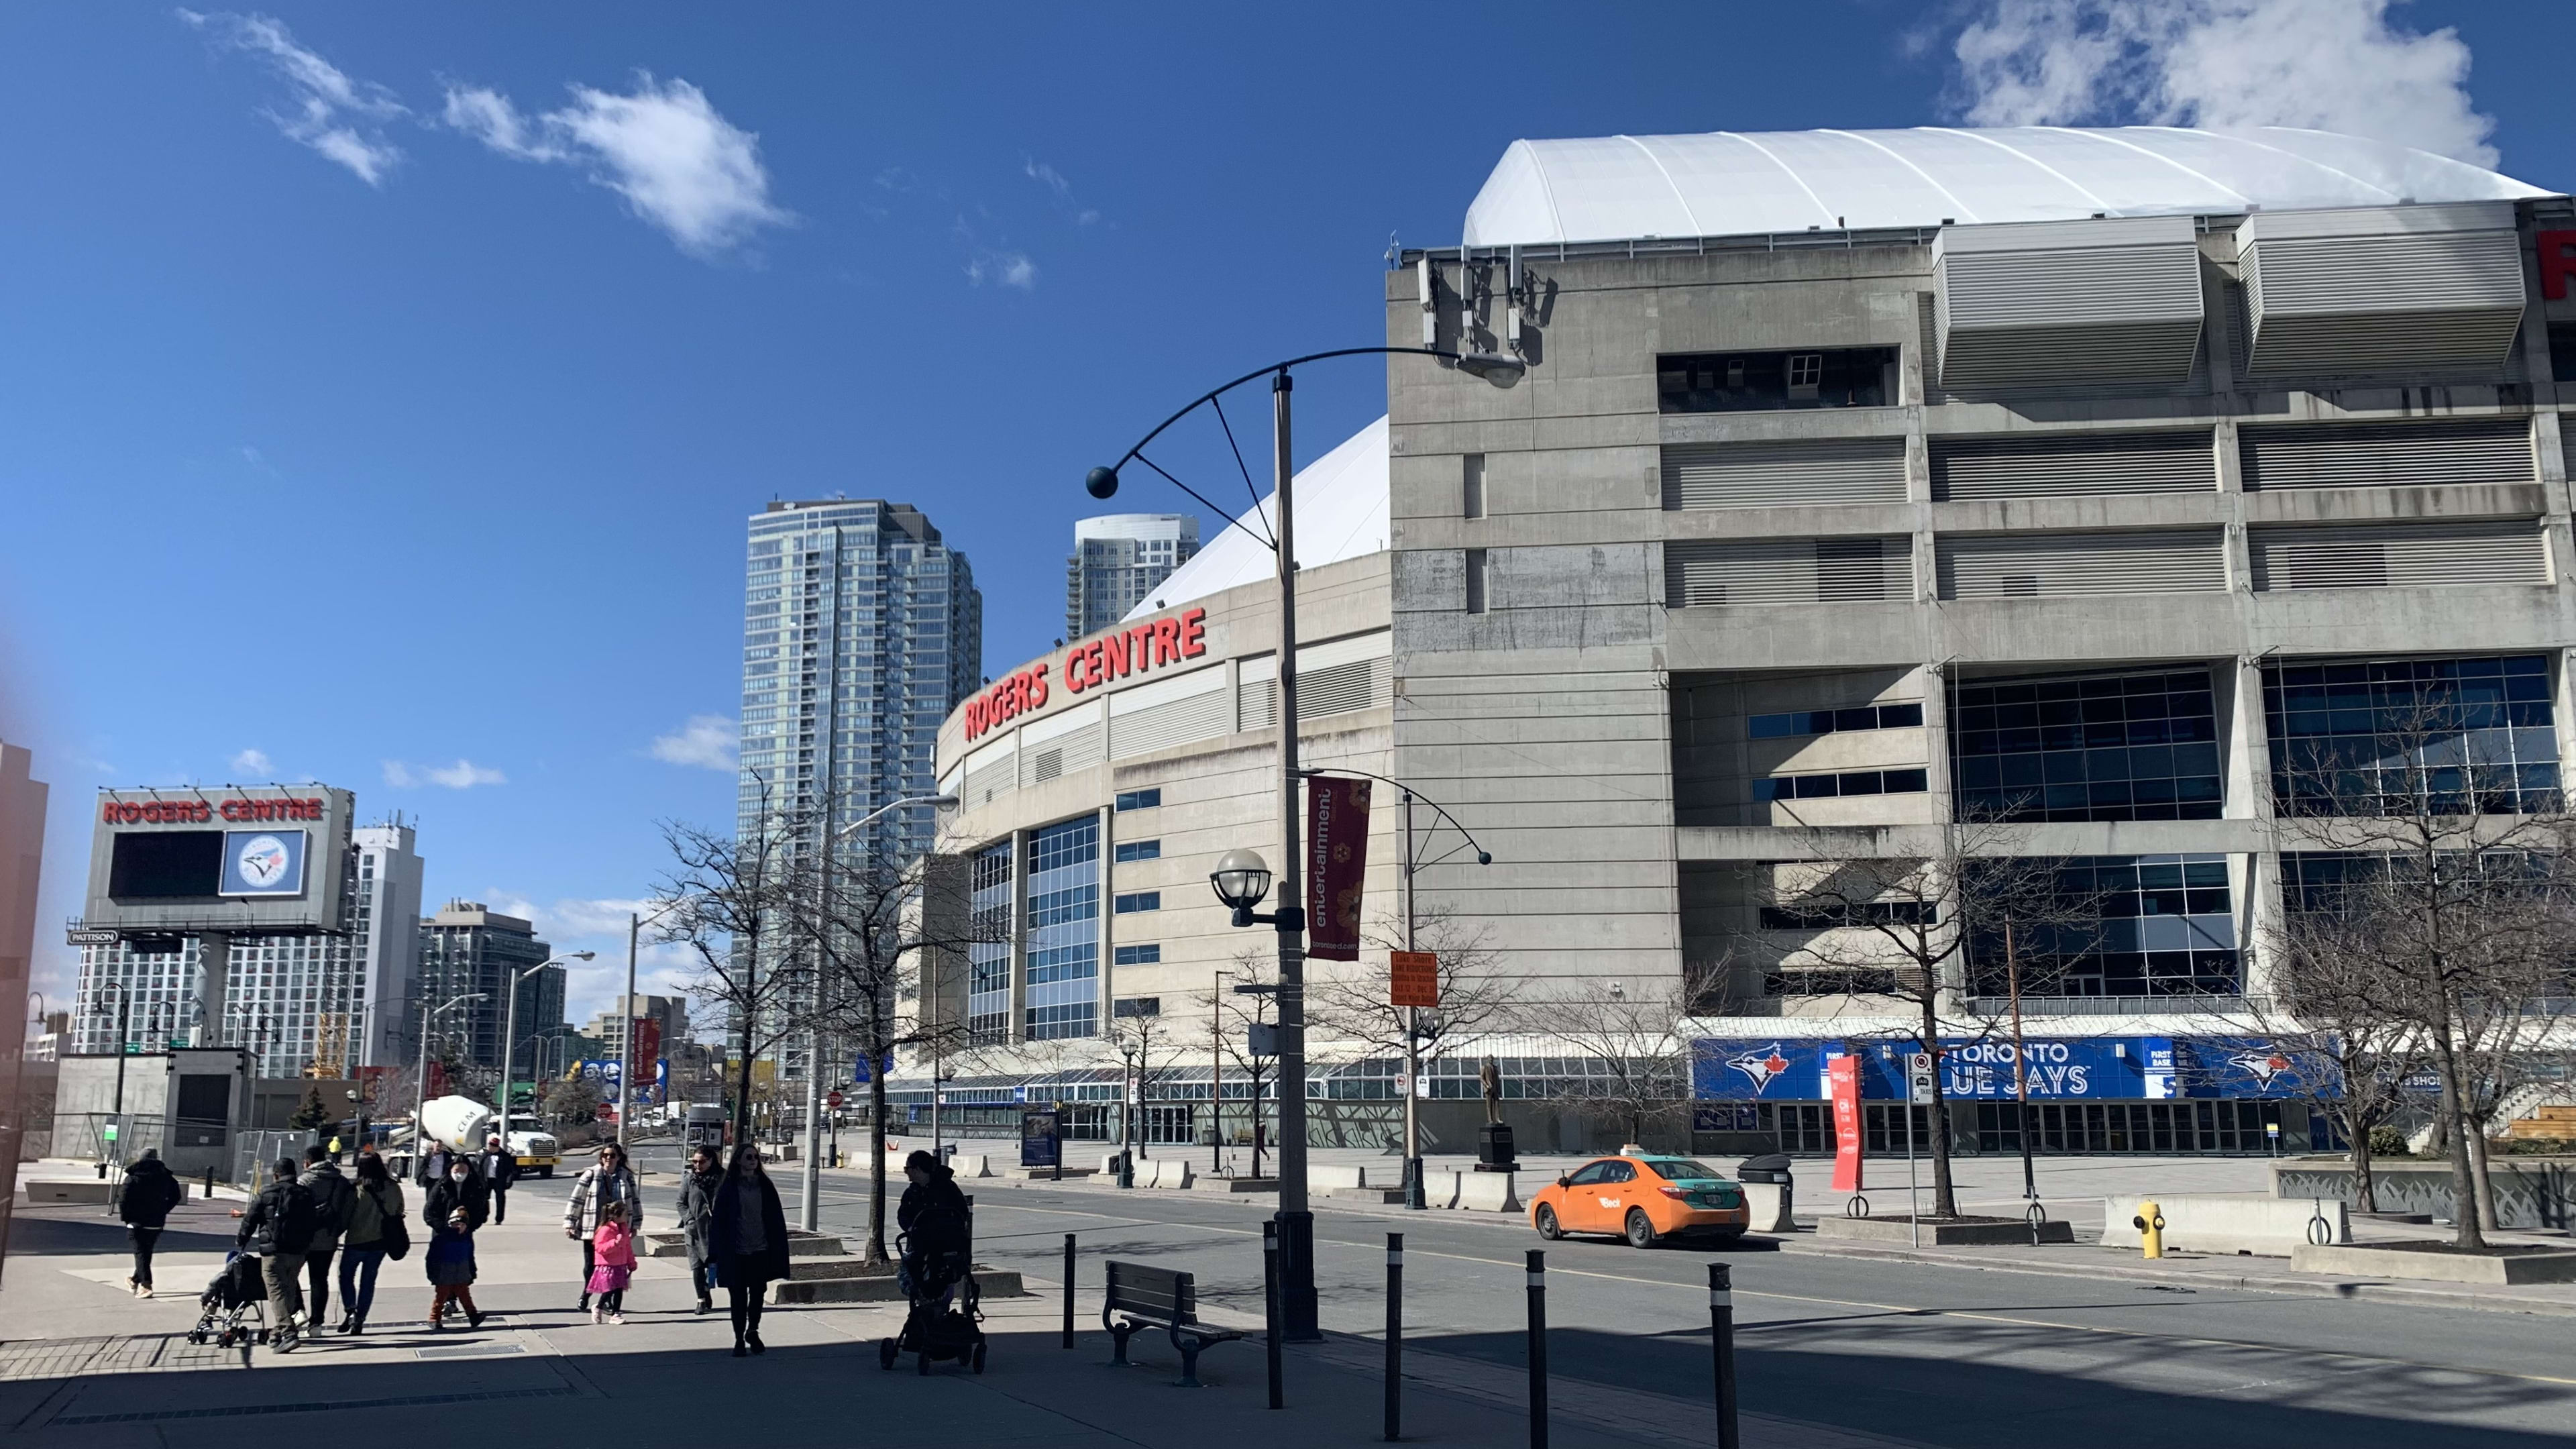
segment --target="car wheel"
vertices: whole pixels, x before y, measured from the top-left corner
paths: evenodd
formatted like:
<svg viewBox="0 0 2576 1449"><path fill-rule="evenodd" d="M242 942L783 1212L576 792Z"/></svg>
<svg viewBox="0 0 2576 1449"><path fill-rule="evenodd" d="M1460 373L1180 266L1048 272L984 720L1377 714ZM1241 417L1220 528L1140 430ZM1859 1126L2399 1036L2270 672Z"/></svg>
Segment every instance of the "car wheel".
<svg viewBox="0 0 2576 1449"><path fill-rule="evenodd" d="M1534 1212L1534 1228L1538 1235L1545 1241L1558 1241L1564 1236L1554 1209L1542 1203Z"/></svg>
<svg viewBox="0 0 2576 1449"><path fill-rule="evenodd" d="M1648 1216L1642 1209L1631 1208L1625 1222L1625 1238L1631 1247L1639 1249L1652 1248L1660 1239Z"/></svg>

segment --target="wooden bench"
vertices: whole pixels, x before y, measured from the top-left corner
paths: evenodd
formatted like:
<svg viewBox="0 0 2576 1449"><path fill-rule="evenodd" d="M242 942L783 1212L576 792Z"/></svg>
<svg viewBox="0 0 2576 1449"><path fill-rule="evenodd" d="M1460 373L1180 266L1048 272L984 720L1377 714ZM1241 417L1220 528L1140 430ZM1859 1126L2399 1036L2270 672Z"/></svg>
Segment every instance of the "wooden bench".
<svg viewBox="0 0 2576 1449"><path fill-rule="evenodd" d="M1107 1264L1107 1287L1102 1314L1103 1324L1114 1338L1114 1364L1128 1365L1127 1342L1130 1335L1147 1327L1163 1328L1182 1360L1181 1387L1201 1387L1195 1369L1199 1355L1207 1346L1242 1339L1243 1335L1197 1322L1195 1284L1193 1274L1110 1260ZM1113 1320L1112 1314L1123 1315L1123 1320Z"/></svg>

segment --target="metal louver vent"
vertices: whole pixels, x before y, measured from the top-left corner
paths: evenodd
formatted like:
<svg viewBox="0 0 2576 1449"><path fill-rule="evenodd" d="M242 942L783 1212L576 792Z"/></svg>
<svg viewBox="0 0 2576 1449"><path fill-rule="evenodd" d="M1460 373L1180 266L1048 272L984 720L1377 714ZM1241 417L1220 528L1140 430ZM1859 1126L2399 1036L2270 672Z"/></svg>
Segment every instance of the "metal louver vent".
<svg viewBox="0 0 2576 1449"><path fill-rule="evenodd" d="M1277 723L1276 708L1276 681L1274 677L1238 683L1238 730L1274 729Z"/></svg>
<svg viewBox="0 0 2576 1449"><path fill-rule="evenodd" d="M1114 717L1113 723L1113 748L1115 757L1122 759L1226 734L1232 728L1228 693L1217 688Z"/></svg>
<svg viewBox="0 0 2576 1449"><path fill-rule="evenodd" d="M1945 388L2053 386L2102 382L2183 382L2191 373L2203 321L2200 262L2193 222L2184 216L1944 227L1934 247L1940 375Z"/></svg>
<svg viewBox="0 0 2576 1449"><path fill-rule="evenodd" d="M2259 591L2335 588L2420 587L2549 583L2549 568L2540 523L2530 518L2465 522L2345 527L2259 527L2247 531L2254 587Z"/></svg>
<svg viewBox="0 0 2576 1449"><path fill-rule="evenodd" d="M2217 528L2079 533L1948 535L1937 540L1938 591L1943 599L2054 598L2225 590L2223 536Z"/></svg>
<svg viewBox="0 0 2576 1449"><path fill-rule="evenodd" d="M1804 441L1666 445L1662 450L1663 501L1666 509L1750 508L1793 505L1902 502L1906 499L1905 442L1901 437Z"/></svg>
<svg viewBox="0 0 2576 1449"><path fill-rule="evenodd" d="M995 760L968 771L965 777L963 801L968 808L979 806L1013 790L1017 783L1017 763L1015 755L1005 754Z"/></svg>
<svg viewBox="0 0 2576 1449"><path fill-rule="evenodd" d="M1860 536L1854 537L1672 541L1665 545L1667 600L1669 607L1772 605L1889 600L1910 601L1913 593L1911 542L1907 536Z"/></svg>
<svg viewBox="0 0 2576 1449"><path fill-rule="evenodd" d="M2249 377L2318 376L2424 369L2502 369L2524 308L2521 247L2510 202L2478 203L2255 213L2239 227L2236 237L2247 294L2251 341Z"/></svg>
<svg viewBox="0 0 2576 1449"><path fill-rule="evenodd" d="M2528 418L2497 417L2448 421L2243 427L2238 438L2244 488L2251 490L2529 483L2535 479Z"/></svg>
<svg viewBox="0 0 2576 1449"><path fill-rule="evenodd" d="M1375 702L1376 661L1362 660L1314 670L1301 674L1297 680L1299 711L1302 720L1365 709Z"/></svg>
<svg viewBox="0 0 2576 1449"><path fill-rule="evenodd" d="M1935 498L1944 500L2136 493L2211 492L2217 487L2210 432L2195 429L2131 433L1933 438L1932 467Z"/></svg>

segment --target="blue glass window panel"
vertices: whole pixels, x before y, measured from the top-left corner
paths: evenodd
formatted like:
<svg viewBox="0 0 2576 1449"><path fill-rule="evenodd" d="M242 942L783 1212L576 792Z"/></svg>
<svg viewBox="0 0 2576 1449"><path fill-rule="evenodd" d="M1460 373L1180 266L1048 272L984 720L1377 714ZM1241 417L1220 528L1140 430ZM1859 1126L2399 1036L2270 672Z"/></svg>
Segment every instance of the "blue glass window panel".
<svg viewBox="0 0 2576 1449"><path fill-rule="evenodd" d="M1156 860L1161 856L1160 840L1150 840L1123 842L1115 847L1115 860L1120 863Z"/></svg>

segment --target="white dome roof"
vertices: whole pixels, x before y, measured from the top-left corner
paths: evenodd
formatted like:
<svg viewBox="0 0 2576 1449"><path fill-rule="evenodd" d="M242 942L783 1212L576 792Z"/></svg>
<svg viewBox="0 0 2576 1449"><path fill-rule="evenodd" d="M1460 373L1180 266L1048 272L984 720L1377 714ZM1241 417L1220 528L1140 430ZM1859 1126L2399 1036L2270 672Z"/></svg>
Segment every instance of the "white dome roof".
<svg viewBox="0 0 2576 1449"><path fill-rule="evenodd" d="M1838 130L1514 141L1468 209L1462 240L1471 247L1703 237L2154 215L2188 215L2513 199L2554 195L2494 172L2392 143L2311 130L2268 128L2230 134L2168 127Z"/></svg>
<svg viewBox="0 0 2576 1449"><path fill-rule="evenodd" d="M1388 418L1382 417L1294 475L1297 561L1302 569L1312 569L1387 549L1390 476ZM1246 527L1225 527L1126 617L1134 620L1241 585L1276 577L1276 554L1262 541L1270 536L1276 505L1275 489L1242 519Z"/></svg>

